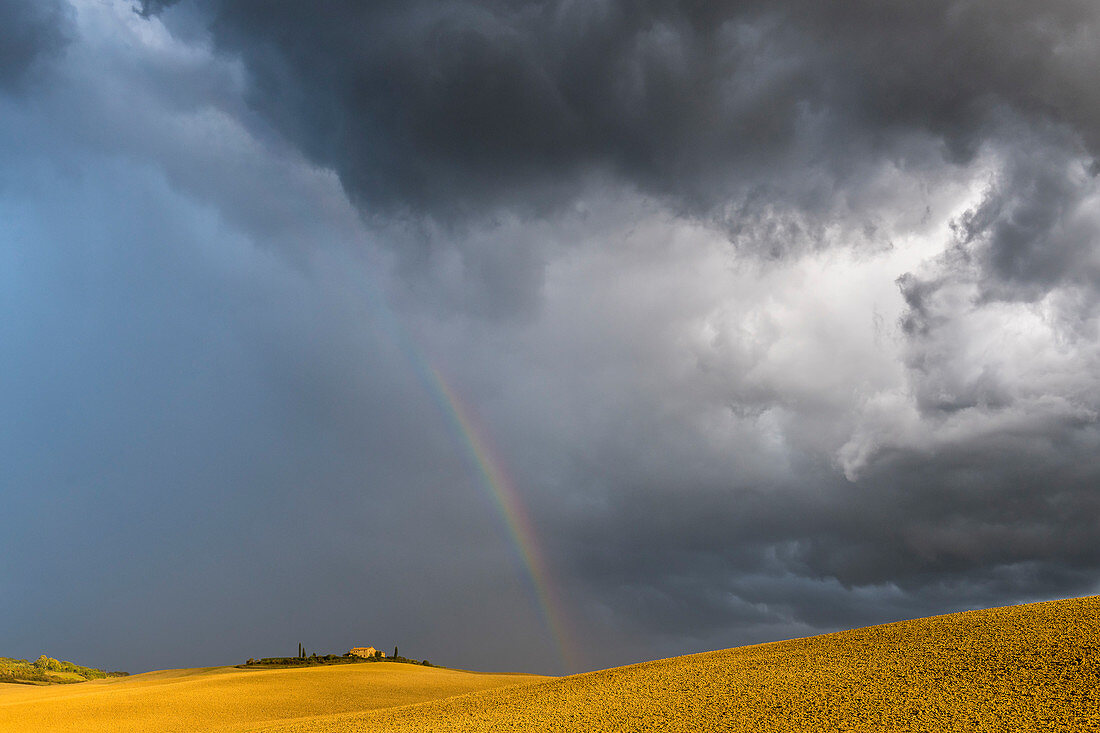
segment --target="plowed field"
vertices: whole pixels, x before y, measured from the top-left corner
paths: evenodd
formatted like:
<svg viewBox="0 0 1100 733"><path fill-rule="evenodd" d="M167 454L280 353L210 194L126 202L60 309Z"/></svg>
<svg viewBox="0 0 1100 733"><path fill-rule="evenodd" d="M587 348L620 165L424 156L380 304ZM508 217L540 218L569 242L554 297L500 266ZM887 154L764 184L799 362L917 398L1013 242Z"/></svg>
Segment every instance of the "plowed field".
<svg viewBox="0 0 1100 733"><path fill-rule="evenodd" d="M755 733L778 731L883 733L890 731L965 732L1100 731L1100 596L953 614L813 637L674 658L365 714L338 716L277 727L281 733L367 731L736 731Z"/></svg>
<svg viewBox="0 0 1100 733"><path fill-rule="evenodd" d="M276 722L414 703L543 678L523 675L491 675L394 663L377 663L281 669L240 669L229 667L159 671L128 677L49 687L0 684L0 733L92 733L245 731Z"/></svg>
<svg viewBox="0 0 1100 733"><path fill-rule="evenodd" d="M0 684L0 731L278 731L282 733L342 733L355 731L742 731L746 733L839 731L882 732L1064 731L1068 733L1100 732L1100 596L939 616L837 633L674 658L562 678L478 674L394 664L377 664L278 670L183 670L49 688L24 688Z"/></svg>

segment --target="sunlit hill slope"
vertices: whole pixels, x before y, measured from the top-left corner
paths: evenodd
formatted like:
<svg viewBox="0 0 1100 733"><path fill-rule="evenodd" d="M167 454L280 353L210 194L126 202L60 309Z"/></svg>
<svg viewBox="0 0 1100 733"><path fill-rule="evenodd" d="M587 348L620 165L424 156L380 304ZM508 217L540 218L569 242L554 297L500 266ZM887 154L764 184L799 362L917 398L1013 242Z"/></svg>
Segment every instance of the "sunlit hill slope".
<svg viewBox="0 0 1100 733"><path fill-rule="evenodd" d="M232 667L169 670L63 686L39 687L0 684L0 730L4 733L103 733L211 731L248 731L277 722L349 712L404 705L545 678L523 675L492 675L397 663L379 663L275 669L243 669Z"/></svg>
<svg viewBox="0 0 1100 733"><path fill-rule="evenodd" d="M749 733L780 731L857 731L864 733L891 731L1062 731L1078 733L1100 729L1100 596L947 615L813 637L674 658L400 708L284 725L278 731L513 731L524 730L629 731L742 731Z"/></svg>
<svg viewBox="0 0 1100 733"><path fill-rule="evenodd" d="M647 730L800 731L1100 731L1100 596L939 616L820 636L686 656L562 678L478 674L399 664L377 664L274 670L209 669L171 671L50 688L0 685L0 731L178 731L262 731L333 733L348 731L509 731L528 730L627 731Z"/></svg>

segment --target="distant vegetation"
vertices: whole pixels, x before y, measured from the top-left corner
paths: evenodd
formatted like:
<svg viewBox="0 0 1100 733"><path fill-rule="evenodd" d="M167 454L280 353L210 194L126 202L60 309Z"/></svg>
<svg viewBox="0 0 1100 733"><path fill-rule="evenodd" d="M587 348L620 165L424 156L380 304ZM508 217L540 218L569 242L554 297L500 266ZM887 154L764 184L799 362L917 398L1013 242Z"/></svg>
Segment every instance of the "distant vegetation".
<svg viewBox="0 0 1100 733"><path fill-rule="evenodd" d="M331 654L319 655L315 653L307 654L303 645L298 643L298 656L292 657L271 657L255 659L251 658L247 660L243 666L285 666L292 667L343 664L393 662L426 666L434 666L426 659L420 661L396 655L399 649L394 647L394 656L387 657L378 652L376 656L370 657L365 657L354 655L349 652L339 655Z"/></svg>
<svg viewBox="0 0 1100 733"><path fill-rule="evenodd" d="M41 655L35 662L22 659L0 657L0 683L45 684L62 684L82 682L93 679L100 679L117 676L126 676L126 672L108 672L100 669L82 666Z"/></svg>

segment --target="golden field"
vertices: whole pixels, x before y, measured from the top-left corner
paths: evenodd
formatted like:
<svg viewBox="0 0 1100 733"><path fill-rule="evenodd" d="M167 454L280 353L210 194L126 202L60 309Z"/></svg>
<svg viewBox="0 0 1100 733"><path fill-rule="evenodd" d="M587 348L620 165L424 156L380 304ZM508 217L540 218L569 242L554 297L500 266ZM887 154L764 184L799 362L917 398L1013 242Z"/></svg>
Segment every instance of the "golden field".
<svg viewBox="0 0 1100 733"><path fill-rule="evenodd" d="M756 733L778 731L929 731L1100 731L1100 596L961 613L668 659L562 678L479 674L390 663L274 670L211 669L164 672L50 688L0 687L0 731L278 731L282 733L340 733L350 731L741 731Z"/></svg>
<svg viewBox="0 0 1100 733"><path fill-rule="evenodd" d="M105 733L191 731L249 731L273 722L403 705L546 678L524 675L492 675L396 663L376 663L276 669L241 669L229 667L159 671L134 676L47 687L0 684L0 730L4 733Z"/></svg>
<svg viewBox="0 0 1100 733"><path fill-rule="evenodd" d="M742 731L746 733L844 731L879 733L895 731L1029 731L1100 732L1100 596L954 614L800 639L692 655L429 702L408 707L295 722L270 729L284 733L364 731Z"/></svg>

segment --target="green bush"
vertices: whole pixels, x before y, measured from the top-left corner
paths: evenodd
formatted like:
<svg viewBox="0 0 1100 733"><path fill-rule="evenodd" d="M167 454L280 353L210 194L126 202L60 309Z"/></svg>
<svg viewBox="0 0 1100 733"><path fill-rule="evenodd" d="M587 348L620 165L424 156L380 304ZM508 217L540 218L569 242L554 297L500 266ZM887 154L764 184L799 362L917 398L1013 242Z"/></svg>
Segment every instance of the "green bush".
<svg viewBox="0 0 1100 733"><path fill-rule="evenodd" d="M43 654L35 661L34 666L40 670L61 671L76 671L74 670L64 670L61 662L56 659L51 658ZM76 666L71 664L68 666Z"/></svg>

